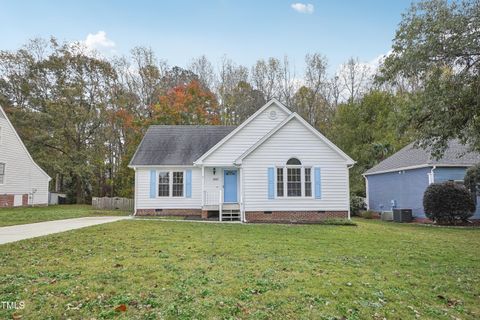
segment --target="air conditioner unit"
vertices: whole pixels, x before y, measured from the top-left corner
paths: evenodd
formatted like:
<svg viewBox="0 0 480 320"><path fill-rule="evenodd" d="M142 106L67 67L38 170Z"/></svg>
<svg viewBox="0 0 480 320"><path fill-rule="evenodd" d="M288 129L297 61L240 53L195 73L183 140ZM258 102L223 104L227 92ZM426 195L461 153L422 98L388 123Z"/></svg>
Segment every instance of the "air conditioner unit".
<svg viewBox="0 0 480 320"><path fill-rule="evenodd" d="M383 211L381 214L381 220L386 221L393 221L393 212L391 211Z"/></svg>
<svg viewBox="0 0 480 320"><path fill-rule="evenodd" d="M393 209L393 220L396 222L410 222L413 220L412 213L412 209Z"/></svg>

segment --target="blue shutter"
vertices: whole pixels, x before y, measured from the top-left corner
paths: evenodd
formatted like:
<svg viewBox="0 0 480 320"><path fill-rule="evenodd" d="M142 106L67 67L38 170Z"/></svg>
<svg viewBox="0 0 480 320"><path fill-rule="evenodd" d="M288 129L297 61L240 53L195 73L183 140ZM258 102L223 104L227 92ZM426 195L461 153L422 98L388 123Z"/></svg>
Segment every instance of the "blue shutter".
<svg viewBox="0 0 480 320"><path fill-rule="evenodd" d="M268 199L274 199L274 169L275 168L272 167L268 168Z"/></svg>
<svg viewBox="0 0 480 320"><path fill-rule="evenodd" d="M155 198L156 196L156 179L157 175L156 174L156 170L151 170L150 173L150 198Z"/></svg>
<svg viewBox="0 0 480 320"><path fill-rule="evenodd" d="M321 175L320 168L316 167L315 169L314 167L315 191L315 198L317 199L321 199Z"/></svg>
<svg viewBox="0 0 480 320"><path fill-rule="evenodd" d="M185 192L186 198L191 198L192 194L192 170L186 170L186 190Z"/></svg>

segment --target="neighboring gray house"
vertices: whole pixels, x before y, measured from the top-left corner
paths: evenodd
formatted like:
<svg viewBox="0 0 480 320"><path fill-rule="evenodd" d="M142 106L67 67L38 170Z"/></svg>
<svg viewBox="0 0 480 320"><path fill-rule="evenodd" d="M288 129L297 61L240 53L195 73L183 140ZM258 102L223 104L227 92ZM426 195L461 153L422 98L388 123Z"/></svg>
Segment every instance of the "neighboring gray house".
<svg viewBox="0 0 480 320"><path fill-rule="evenodd" d="M451 140L441 159L437 160L431 157L430 152L421 148L415 148L413 142L365 172L367 201L368 209L376 211L390 211L394 208L404 208L413 210L413 215L417 218L425 218L423 206L423 194L429 184L448 181L463 183L464 176L467 168L480 162L480 153L469 152L468 148L457 141ZM473 219L480 219L480 198L477 196L477 209Z"/></svg>
<svg viewBox="0 0 480 320"><path fill-rule="evenodd" d="M353 165L354 161L298 115L276 100L271 100L245 121L237 127L221 126L150 126L129 165L135 170L135 215L176 215L209 217L218 215L220 220L240 220L244 222L262 221L267 222L312 222L328 218L349 218L349 167Z"/></svg>

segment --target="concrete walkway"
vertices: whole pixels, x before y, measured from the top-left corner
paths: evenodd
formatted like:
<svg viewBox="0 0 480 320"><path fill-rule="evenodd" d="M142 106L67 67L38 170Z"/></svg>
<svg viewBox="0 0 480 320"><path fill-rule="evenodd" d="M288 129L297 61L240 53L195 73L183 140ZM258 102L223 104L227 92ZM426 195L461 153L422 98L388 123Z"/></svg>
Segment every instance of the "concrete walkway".
<svg viewBox="0 0 480 320"><path fill-rule="evenodd" d="M88 217L58 220L11 226L4 227L0 227L0 244L3 244L17 241L51 234L97 225L131 218L128 216L101 216L99 217Z"/></svg>

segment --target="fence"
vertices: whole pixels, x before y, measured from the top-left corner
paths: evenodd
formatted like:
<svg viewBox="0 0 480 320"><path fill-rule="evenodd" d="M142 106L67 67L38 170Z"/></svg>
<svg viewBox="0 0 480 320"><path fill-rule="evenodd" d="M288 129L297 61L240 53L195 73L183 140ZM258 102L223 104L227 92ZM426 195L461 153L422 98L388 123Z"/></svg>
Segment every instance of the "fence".
<svg viewBox="0 0 480 320"><path fill-rule="evenodd" d="M95 209L118 210L129 211L133 211L134 207L134 204L133 199L114 197L115 198L104 197L100 198L94 197L92 199L92 205Z"/></svg>

